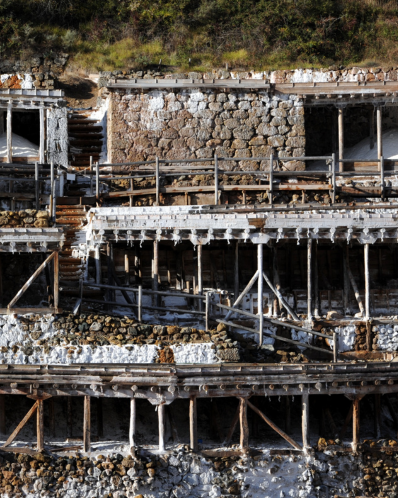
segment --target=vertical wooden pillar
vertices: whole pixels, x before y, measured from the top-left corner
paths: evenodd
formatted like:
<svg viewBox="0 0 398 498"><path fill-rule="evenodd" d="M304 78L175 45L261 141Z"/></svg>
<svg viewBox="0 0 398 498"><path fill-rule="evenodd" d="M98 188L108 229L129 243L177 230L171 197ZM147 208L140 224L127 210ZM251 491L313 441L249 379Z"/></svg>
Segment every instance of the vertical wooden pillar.
<svg viewBox="0 0 398 498"><path fill-rule="evenodd" d="M312 319L312 239L308 239L307 244L307 319L310 320Z"/></svg>
<svg viewBox="0 0 398 498"><path fill-rule="evenodd" d="M37 451L39 452L44 450L44 421L43 400L41 399L38 400L37 413Z"/></svg>
<svg viewBox="0 0 398 498"><path fill-rule="evenodd" d="M198 287L198 293L199 295L203 295L203 280L202 265L203 247L200 243L197 247L197 265ZM203 311L203 301L199 299L199 311Z"/></svg>
<svg viewBox="0 0 398 498"><path fill-rule="evenodd" d="M130 415L129 436L129 440L130 448L131 452L133 452L135 447L135 443L136 423L136 399L131 397L130 402Z"/></svg>
<svg viewBox="0 0 398 498"><path fill-rule="evenodd" d="M159 451L164 453L165 449L165 404L163 403L158 405L158 416L159 438Z"/></svg>
<svg viewBox="0 0 398 498"><path fill-rule="evenodd" d="M257 250L258 254L258 305L259 327L259 346L261 346L263 342L263 281L264 283L263 274L263 244L258 244Z"/></svg>
<svg viewBox="0 0 398 498"><path fill-rule="evenodd" d="M124 259L125 277L125 284L128 286L130 283L130 267L129 256L127 251L125 251L124 255Z"/></svg>
<svg viewBox="0 0 398 498"><path fill-rule="evenodd" d="M107 284L112 286L114 283L112 271L113 255L113 248L112 243L108 242L107 247ZM113 290L109 289L108 288L107 295L107 300L110 302L114 301L113 294ZM108 311L111 312L112 310L112 306L108 304Z"/></svg>
<svg viewBox="0 0 398 498"><path fill-rule="evenodd" d="M374 397L374 430L375 438L379 439L381 436L381 394L375 394Z"/></svg>
<svg viewBox="0 0 398 498"><path fill-rule="evenodd" d="M98 245L96 246L95 247L94 253L95 265L96 284L101 284L101 261L100 246Z"/></svg>
<svg viewBox="0 0 398 498"><path fill-rule="evenodd" d="M350 314L350 306L349 299L350 289L350 285L348 269L349 248L348 243L345 249L343 246L343 274L344 280L343 301L344 313L345 315Z"/></svg>
<svg viewBox="0 0 398 498"><path fill-rule="evenodd" d="M376 110L377 132L377 148L378 160L380 160L383 154L382 133L382 110L380 106L378 106ZM378 167L379 172L381 168L381 164L379 162Z"/></svg>
<svg viewBox="0 0 398 498"><path fill-rule="evenodd" d="M234 300L238 299L239 293L239 240L237 240L235 244L235 250L234 271Z"/></svg>
<svg viewBox="0 0 398 498"><path fill-rule="evenodd" d="M219 192L219 188L218 169L218 160L217 153L214 157L214 183L215 191L214 204L217 205L218 205Z"/></svg>
<svg viewBox="0 0 398 498"><path fill-rule="evenodd" d="M189 403L189 411L190 433L190 449L196 452L198 451L198 447L197 424L197 401L195 396L191 396Z"/></svg>
<svg viewBox="0 0 398 498"><path fill-rule="evenodd" d="M352 446L354 454L356 452L357 452L359 441L360 419L360 399L356 397L353 401L353 441Z"/></svg>
<svg viewBox="0 0 398 498"><path fill-rule="evenodd" d="M12 104L13 103L9 102L7 108L7 161L8 163L12 163Z"/></svg>
<svg viewBox="0 0 398 498"><path fill-rule="evenodd" d="M374 113L375 115L374 107L372 107L369 111L369 133L370 133L369 137L369 141L370 149L372 150L374 147Z"/></svg>
<svg viewBox="0 0 398 498"><path fill-rule="evenodd" d="M72 436L73 419L72 404L72 396L68 396L67 399L67 438L71 438Z"/></svg>
<svg viewBox="0 0 398 498"><path fill-rule="evenodd" d="M364 265L365 287L365 319L368 320L370 315L370 289L369 266L369 244L365 244L364 247Z"/></svg>
<svg viewBox="0 0 398 498"><path fill-rule="evenodd" d="M91 396L84 396L84 409L83 432L83 440L84 452L90 452L91 448Z"/></svg>
<svg viewBox="0 0 398 498"><path fill-rule="evenodd" d="M302 432L303 448L306 452L308 447L310 447L309 423L309 394L302 394L301 398L302 408Z"/></svg>
<svg viewBox="0 0 398 498"><path fill-rule="evenodd" d="M6 395L2 394L0 396L0 434L5 435L6 433L6 426L5 407L5 396Z"/></svg>
<svg viewBox="0 0 398 498"><path fill-rule="evenodd" d="M40 128L39 149L39 161L42 165L45 161L45 112L44 107L41 106L39 109Z"/></svg>
<svg viewBox="0 0 398 498"><path fill-rule="evenodd" d="M338 138L339 160L339 170L341 173L344 169L344 164L342 161L344 158L344 111L343 107L339 107L338 110Z"/></svg>
<svg viewBox="0 0 398 498"><path fill-rule="evenodd" d="M53 265L54 263L54 308L56 313L59 307L59 252L55 250L55 254L53 260L54 260Z"/></svg>
<svg viewBox="0 0 398 498"><path fill-rule="evenodd" d="M274 245L272 248L272 258L273 280L273 284L275 288L279 291L281 290L278 268L278 253L277 249ZM276 295L274 295L273 304L273 312L274 316L278 316L280 312L282 309L282 305L280 301L278 299Z"/></svg>
<svg viewBox="0 0 398 498"><path fill-rule="evenodd" d="M156 239L153 243L153 290L156 291L158 290L159 276L159 243ZM159 302L158 295L154 295L153 302L153 306L158 306Z"/></svg>
<svg viewBox="0 0 398 498"><path fill-rule="evenodd" d="M247 398L239 398L240 406L239 404L240 426L240 447L243 453L247 453L249 449L249 430L247 416Z"/></svg>
<svg viewBox="0 0 398 498"><path fill-rule="evenodd" d="M318 262L318 245L317 240L314 245L314 316L319 319L320 314L319 283Z"/></svg>

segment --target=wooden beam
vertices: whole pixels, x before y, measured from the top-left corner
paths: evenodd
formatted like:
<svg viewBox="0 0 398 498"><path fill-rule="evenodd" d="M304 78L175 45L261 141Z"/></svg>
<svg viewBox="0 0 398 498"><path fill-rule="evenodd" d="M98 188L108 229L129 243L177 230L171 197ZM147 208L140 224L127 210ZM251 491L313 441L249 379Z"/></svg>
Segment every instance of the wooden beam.
<svg viewBox="0 0 398 498"><path fill-rule="evenodd" d="M232 304L232 308L236 308L240 303L243 299L244 297L250 290L254 284L259 275L258 269L242 292L236 299L233 305ZM233 312L234 311L229 311L226 316L225 319L226 321L230 317Z"/></svg>
<svg viewBox="0 0 398 498"><path fill-rule="evenodd" d="M267 284L275 295L277 296L279 300L283 307L284 307L294 320L299 321L301 321L297 315L284 299L282 295L276 287L274 287L271 281L267 275L266 272L263 272L263 277Z"/></svg>
<svg viewBox="0 0 398 498"><path fill-rule="evenodd" d="M260 277L263 273L263 244L258 244L257 248L258 264L257 272L259 276L258 281L258 306L259 328L259 345L261 346L263 343L263 326L264 322L263 305L263 278Z"/></svg>
<svg viewBox="0 0 398 498"><path fill-rule="evenodd" d="M353 401L353 439L352 448L354 453L356 453L358 448L359 441L360 421L360 398L355 398Z"/></svg>
<svg viewBox="0 0 398 498"><path fill-rule="evenodd" d="M197 423L197 400L195 396L191 396L189 402L189 411L190 433L190 449L195 452L199 451L198 450L198 446Z"/></svg>
<svg viewBox="0 0 398 498"><path fill-rule="evenodd" d="M6 308L11 309L22 296L26 291L29 287L36 279L41 272L50 262L55 256L55 254L58 254L57 251L53 251L48 257L39 267L23 286L18 292L15 296L10 302Z"/></svg>
<svg viewBox="0 0 398 498"><path fill-rule="evenodd" d="M307 244L307 319L308 321L312 320L312 239L308 239Z"/></svg>
<svg viewBox="0 0 398 498"><path fill-rule="evenodd" d="M303 447L304 451L308 451L307 450L310 446L309 419L309 394L303 393L301 397L302 415L302 433Z"/></svg>
<svg viewBox="0 0 398 498"><path fill-rule="evenodd" d="M40 452L44 450L44 414L43 399L38 399L37 402L37 451Z"/></svg>
<svg viewBox="0 0 398 498"><path fill-rule="evenodd" d="M291 438L275 424L262 412L256 407L248 400L246 400L248 406L256 413L272 428L287 441L295 448L302 451L302 447ZM239 398L242 399L246 399L244 398Z"/></svg>
<svg viewBox="0 0 398 498"><path fill-rule="evenodd" d="M369 264L369 244L367 243L368 244L364 244L364 264L365 286L365 319L368 320L370 316L370 287Z"/></svg>
<svg viewBox="0 0 398 498"><path fill-rule="evenodd" d="M342 161L344 158L344 111L343 107L338 107L338 138L339 160L339 170L341 173L344 169L344 164Z"/></svg>
<svg viewBox="0 0 398 498"><path fill-rule="evenodd" d="M162 403L158 405L158 417L159 437L159 452L164 452L165 450L165 405L166 404Z"/></svg>
<svg viewBox="0 0 398 498"><path fill-rule="evenodd" d="M198 293L199 295L203 295L203 274L202 265L203 247L200 243L197 247L197 264L198 286ZM203 302L201 299L199 302L199 311L203 311Z"/></svg>
<svg viewBox="0 0 398 498"><path fill-rule="evenodd" d="M277 248L274 244L271 249L272 253L272 268L273 284L276 290L280 291L280 282L278 270L277 257L278 251L277 253ZM279 316L279 312L281 311L282 305L281 301L277 299L277 295L275 293L275 298L273 304L273 314L275 317Z"/></svg>
<svg viewBox="0 0 398 498"><path fill-rule="evenodd" d="M40 122L39 129L40 127L39 150L39 161L41 164L45 163L45 110L43 106L42 105L39 109L39 116Z"/></svg>
<svg viewBox="0 0 398 498"><path fill-rule="evenodd" d="M91 448L91 396L84 396L84 408L83 431L83 442L84 452L90 452Z"/></svg>
<svg viewBox="0 0 398 498"><path fill-rule="evenodd" d="M12 103L9 103L7 107L7 158L7 162L11 164L13 160L12 155Z"/></svg>
<svg viewBox="0 0 398 498"><path fill-rule="evenodd" d="M129 255L128 251L125 251L124 254L124 260L125 278L125 283L128 287L130 284L130 266Z"/></svg>
<svg viewBox="0 0 398 498"><path fill-rule="evenodd" d="M383 154L382 132L382 108L379 106L377 106L376 111L377 133L377 149L378 159L380 160ZM381 167L380 161L378 165L378 169L380 172L380 165Z"/></svg>
<svg viewBox="0 0 398 498"><path fill-rule="evenodd" d="M136 425L136 399L131 397L130 402L130 414L129 435L129 439L130 451L133 455L135 453L135 449L136 443L135 444Z"/></svg>
<svg viewBox="0 0 398 498"><path fill-rule="evenodd" d="M158 291L159 279L159 243L157 240L153 241L153 281L152 288L154 291ZM154 295L153 299L153 303L154 307L159 305L159 300L157 295Z"/></svg>
<svg viewBox="0 0 398 498"><path fill-rule="evenodd" d="M22 420L17 426L2 447L6 447L10 445L14 440L25 425L33 415L36 411L38 407L39 401L37 400Z"/></svg>
<svg viewBox="0 0 398 498"><path fill-rule="evenodd" d="M249 429L247 417L247 406L250 405L247 398L240 397L239 400L240 431L240 448L244 454L249 451Z"/></svg>

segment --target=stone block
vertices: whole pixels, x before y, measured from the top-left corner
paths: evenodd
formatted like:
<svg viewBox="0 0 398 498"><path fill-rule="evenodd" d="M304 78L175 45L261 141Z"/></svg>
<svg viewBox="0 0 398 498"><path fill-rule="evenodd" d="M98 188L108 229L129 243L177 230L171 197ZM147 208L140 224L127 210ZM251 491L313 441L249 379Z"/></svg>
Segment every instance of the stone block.
<svg viewBox="0 0 398 498"><path fill-rule="evenodd" d="M251 152L249 149L241 148L243 149L237 149L236 148L234 157L241 158L247 158L252 157Z"/></svg>
<svg viewBox="0 0 398 498"><path fill-rule="evenodd" d="M248 112L244 110L235 110L237 111L233 111L232 116L233 114L233 118L240 119L247 119L249 116Z"/></svg>
<svg viewBox="0 0 398 498"><path fill-rule="evenodd" d="M168 124L171 128L173 128L177 130L179 130L184 127L185 123L185 120L181 118L178 119L170 120Z"/></svg>
<svg viewBox="0 0 398 498"><path fill-rule="evenodd" d="M212 102L210 103L209 104L209 108L211 111L220 112L222 111L223 107L221 103L219 102Z"/></svg>
<svg viewBox="0 0 398 498"><path fill-rule="evenodd" d="M208 158L213 157L213 149L209 147L206 147L196 150L196 157L199 158Z"/></svg>
<svg viewBox="0 0 398 498"><path fill-rule="evenodd" d="M297 148L304 147L305 145L305 137L291 137L286 139L286 146L291 147Z"/></svg>
<svg viewBox="0 0 398 498"><path fill-rule="evenodd" d="M242 125L233 130L233 135L235 138L239 138L245 140L249 140L253 137L254 133L254 129L246 125Z"/></svg>
<svg viewBox="0 0 398 498"><path fill-rule="evenodd" d="M250 146L258 146L265 145L266 143L266 141L263 136L256 136L251 139L249 143Z"/></svg>
<svg viewBox="0 0 398 498"><path fill-rule="evenodd" d="M217 102L225 102L227 101L227 97L225 93L219 93L216 98Z"/></svg>
<svg viewBox="0 0 398 498"><path fill-rule="evenodd" d="M243 149L247 147L247 141L238 138L233 141L231 147L234 149Z"/></svg>
<svg viewBox="0 0 398 498"><path fill-rule="evenodd" d="M199 140L205 140L205 141L209 140L212 136L212 129L210 128L199 128L196 135Z"/></svg>
<svg viewBox="0 0 398 498"><path fill-rule="evenodd" d="M284 144L284 137L279 135L274 135L276 136L269 137L268 140L268 144L273 147L282 147Z"/></svg>
<svg viewBox="0 0 398 498"><path fill-rule="evenodd" d="M190 137L194 135L195 133L195 129L191 127L185 127L180 130L180 136L183 137Z"/></svg>
<svg viewBox="0 0 398 498"><path fill-rule="evenodd" d="M287 122L285 118L277 117L273 117L270 123L272 127L273 126L281 126L286 125Z"/></svg>
<svg viewBox="0 0 398 498"><path fill-rule="evenodd" d="M287 116L287 112L286 109L277 108L275 109L271 109L270 114L275 117L279 117L283 118Z"/></svg>
<svg viewBox="0 0 398 498"><path fill-rule="evenodd" d="M252 157L269 157L272 151L272 147L265 145L263 146L257 146L251 147Z"/></svg>
<svg viewBox="0 0 398 498"><path fill-rule="evenodd" d="M258 126L257 131L257 133L263 135L268 136L272 136L277 135L278 132L276 127L269 125L271 124L266 123L262 123Z"/></svg>

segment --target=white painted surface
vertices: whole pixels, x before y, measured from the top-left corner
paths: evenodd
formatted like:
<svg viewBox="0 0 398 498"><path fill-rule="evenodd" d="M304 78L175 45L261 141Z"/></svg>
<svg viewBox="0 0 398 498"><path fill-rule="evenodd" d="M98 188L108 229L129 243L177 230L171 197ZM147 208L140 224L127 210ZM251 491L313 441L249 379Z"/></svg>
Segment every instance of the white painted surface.
<svg viewBox="0 0 398 498"><path fill-rule="evenodd" d="M39 146L34 144L28 140L12 132L12 153L13 157L34 157L39 156ZM0 157L7 157L7 136L5 132L4 134L0 135Z"/></svg>

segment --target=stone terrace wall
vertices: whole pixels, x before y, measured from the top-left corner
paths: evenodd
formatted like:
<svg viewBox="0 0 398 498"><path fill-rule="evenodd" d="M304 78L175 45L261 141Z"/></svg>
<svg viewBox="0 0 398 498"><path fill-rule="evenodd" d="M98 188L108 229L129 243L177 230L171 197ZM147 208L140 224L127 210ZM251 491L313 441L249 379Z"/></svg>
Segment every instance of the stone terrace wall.
<svg viewBox="0 0 398 498"><path fill-rule="evenodd" d="M114 163L152 160L156 156L169 159L188 159L213 157L216 153L219 157L235 157L248 159L240 162L240 168L250 170L268 167L268 161L261 164L249 160L253 157L269 157L273 150L287 157L301 157L305 152L304 108L302 101L295 96L278 95L270 96L266 91L242 91L218 92L212 89L201 91L193 88L179 91L155 90L144 93L133 91L116 91L111 94L111 103L108 118L108 161ZM288 169L304 169L303 163L296 161L290 161L284 165ZM223 168L232 169L236 162L223 163Z"/></svg>

